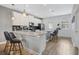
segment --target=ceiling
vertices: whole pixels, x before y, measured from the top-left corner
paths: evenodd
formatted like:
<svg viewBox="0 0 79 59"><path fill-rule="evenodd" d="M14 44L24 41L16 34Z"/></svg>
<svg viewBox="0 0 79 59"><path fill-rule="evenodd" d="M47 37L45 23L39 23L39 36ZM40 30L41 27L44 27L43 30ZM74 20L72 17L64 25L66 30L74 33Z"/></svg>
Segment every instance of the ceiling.
<svg viewBox="0 0 79 59"><path fill-rule="evenodd" d="M26 12L33 15L43 18L51 17L56 16L68 14L71 14L72 13L73 5L71 4L25 4L27 5L23 4L13 4L15 5L8 4L4 4L0 6L2 6L7 7L11 9L17 10L23 12L24 9L26 9Z"/></svg>

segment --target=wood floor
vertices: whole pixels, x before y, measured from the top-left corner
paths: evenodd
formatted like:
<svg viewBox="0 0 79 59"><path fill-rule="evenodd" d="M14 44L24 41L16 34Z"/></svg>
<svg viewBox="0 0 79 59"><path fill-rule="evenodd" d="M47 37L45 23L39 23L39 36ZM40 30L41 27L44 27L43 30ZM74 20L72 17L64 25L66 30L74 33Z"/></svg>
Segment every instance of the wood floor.
<svg viewBox="0 0 79 59"><path fill-rule="evenodd" d="M73 46L71 39L65 38L57 38L59 39L52 40L48 42L47 43L45 50L42 54L45 55L77 55L78 53L78 48L74 47ZM0 45L0 55L5 55L7 54L3 52L4 46L4 44ZM31 53L27 50L22 49L24 50L22 50L23 53L21 54L26 55L33 55L35 54ZM19 55L19 53L17 53L14 55Z"/></svg>
<svg viewBox="0 0 79 59"><path fill-rule="evenodd" d="M58 38L58 39L47 42L46 48L44 52L43 51L43 55L77 55L78 53L78 48L74 47L73 46L72 42L70 38Z"/></svg>
<svg viewBox="0 0 79 59"><path fill-rule="evenodd" d="M7 54L8 50L5 52L4 51L5 44L1 44L0 47L0 55L9 55ZM34 55L34 54L27 50L23 49L22 50L22 55ZM12 55L19 55L21 54L17 51L16 53L13 53L13 51L9 54Z"/></svg>

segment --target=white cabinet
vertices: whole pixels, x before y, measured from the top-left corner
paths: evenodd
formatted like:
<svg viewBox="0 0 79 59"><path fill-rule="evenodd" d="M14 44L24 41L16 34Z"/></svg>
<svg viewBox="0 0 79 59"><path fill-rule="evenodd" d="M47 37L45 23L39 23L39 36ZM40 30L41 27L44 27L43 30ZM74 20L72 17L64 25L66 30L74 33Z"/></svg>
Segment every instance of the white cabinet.
<svg viewBox="0 0 79 59"><path fill-rule="evenodd" d="M36 54L42 54L42 53L44 50L46 46L46 39L45 34L39 35L38 37L38 33L34 32L35 33L30 33L30 35L26 32L16 32L20 35L21 35L23 43L25 49L27 49L27 48L36 52ZM34 36L34 34L35 34L35 35ZM36 34L37 34L37 35L36 36Z"/></svg>

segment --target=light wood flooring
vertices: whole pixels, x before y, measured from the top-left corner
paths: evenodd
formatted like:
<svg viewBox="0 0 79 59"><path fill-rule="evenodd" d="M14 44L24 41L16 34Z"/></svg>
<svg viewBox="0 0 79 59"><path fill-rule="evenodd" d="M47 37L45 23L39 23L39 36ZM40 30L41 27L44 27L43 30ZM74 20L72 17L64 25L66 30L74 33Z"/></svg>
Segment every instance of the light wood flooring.
<svg viewBox="0 0 79 59"><path fill-rule="evenodd" d="M1 44L0 47L0 55L8 55L7 51L8 53L8 48L6 52L4 52L4 50L5 44ZM23 49L22 50L22 55L34 55L34 54L27 50ZM20 55L20 52L17 51L16 53L13 53L13 51L9 54L12 55Z"/></svg>
<svg viewBox="0 0 79 59"><path fill-rule="evenodd" d="M77 47L73 47L72 40L69 38L57 38L59 39L52 40L48 42L47 43L45 51L44 50L43 55L77 55L78 53L78 48Z"/></svg>
<svg viewBox="0 0 79 59"><path fill-rule="evenodd" d="M43 53L41 54L44 55L77 55L78 53L78 48L74 47L73 46L72 42L70 38L57 38L59 39L52 40L47 42L46 47ZM7 54L3 52L3 51L5 44L1 44L3 45L0 45L0 55L5 55ZM29 52L29 51L23 49L22 51L23 53L21 54L26 55L34 55L34 54ZM14 54L17 55L18 55L18 53Z"/></svg>

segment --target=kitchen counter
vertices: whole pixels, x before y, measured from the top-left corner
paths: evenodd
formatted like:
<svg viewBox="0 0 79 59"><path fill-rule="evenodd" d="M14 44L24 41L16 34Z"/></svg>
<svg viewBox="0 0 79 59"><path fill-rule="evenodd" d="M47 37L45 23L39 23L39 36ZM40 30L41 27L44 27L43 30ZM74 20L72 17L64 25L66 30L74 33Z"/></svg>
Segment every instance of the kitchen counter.
<svg viewBox="0 0 79 59"><path fill-rule="evenodd" d="M15 31L17 32L13 32L16 34L17 38L21 39L23 43L25 49L27 49L27 48L35 52L35 54L42 54L42 53L44 50L46 46L46 37L44 32L27 32Z"/></svg>

